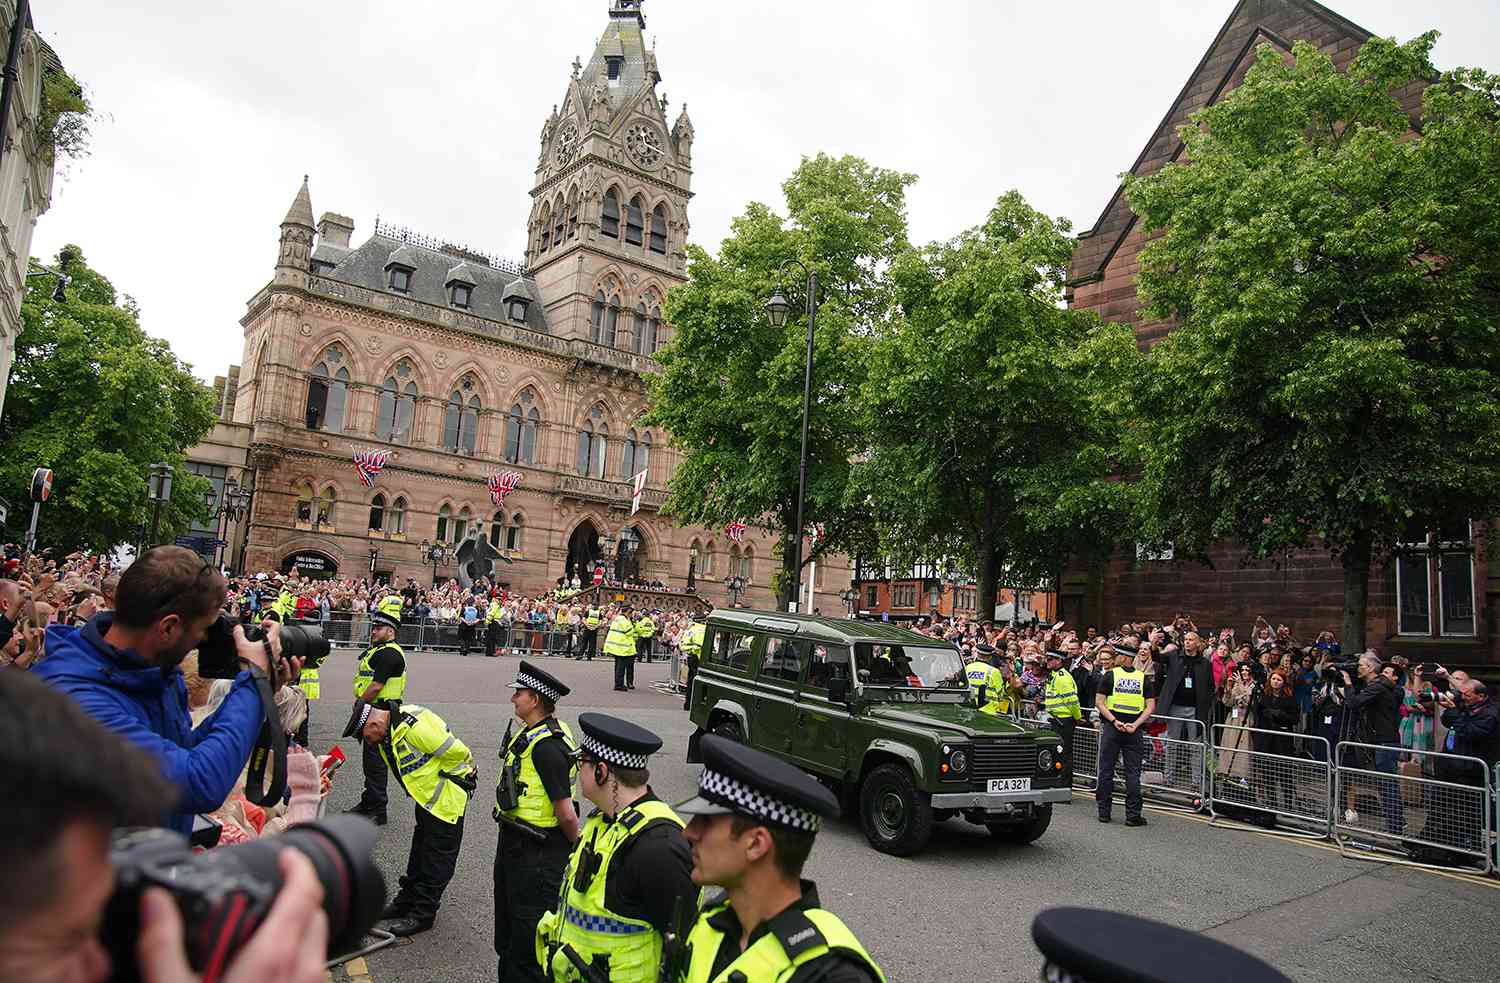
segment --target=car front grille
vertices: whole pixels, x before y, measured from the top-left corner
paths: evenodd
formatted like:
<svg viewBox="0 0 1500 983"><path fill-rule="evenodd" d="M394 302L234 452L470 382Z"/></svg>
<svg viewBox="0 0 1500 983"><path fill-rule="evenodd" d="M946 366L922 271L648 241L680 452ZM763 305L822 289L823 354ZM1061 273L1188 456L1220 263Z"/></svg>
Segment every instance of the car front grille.
<svg viewBox="0 0 1500 983"><path fill-rule="evenodd" d="M1032 741L1012 739L980 741L972 745L972 767L971 776L976 779L1027 777L1035 774L1036 764L1036 747Z"/></svg>

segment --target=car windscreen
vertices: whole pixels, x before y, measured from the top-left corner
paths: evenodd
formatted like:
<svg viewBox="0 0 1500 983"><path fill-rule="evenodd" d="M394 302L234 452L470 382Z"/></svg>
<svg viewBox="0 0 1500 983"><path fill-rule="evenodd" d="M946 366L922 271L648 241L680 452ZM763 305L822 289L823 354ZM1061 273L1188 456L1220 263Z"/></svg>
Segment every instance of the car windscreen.
<svg viewBox="0 0 1500 983"><path fill-rule="evenodd" d="M857 674L861 684L875 686L966 689L967 683L961 658L956 650L946 647L873 643L856 643L855 648Z"/></svg>

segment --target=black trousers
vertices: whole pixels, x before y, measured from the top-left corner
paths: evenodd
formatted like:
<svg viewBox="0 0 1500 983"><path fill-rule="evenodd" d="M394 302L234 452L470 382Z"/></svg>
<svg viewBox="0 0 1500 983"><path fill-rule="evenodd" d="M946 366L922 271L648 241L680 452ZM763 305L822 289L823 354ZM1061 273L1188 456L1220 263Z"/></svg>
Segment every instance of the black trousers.
<svg viewBox="0 0 1500 983"><path fill-rule="evenodd" d="M1064 748L1063 771L1068 785L1071 785L1074 772L1073 749L1074 730L1077 722L1072 717L1053 717L1047 726L1057 733Z"/></svg>
<svg viewBox="0 0 1500 983"><path fill-rule="evenodd" d="M388 803L387 783L388 779L388 768L378 746L361 742L365 784L360 804L363 808L385 811Z"/></svg>
<svg viewBox="0 0 1500 983"><path fill-rule="evenodd" d="M403 914L429 923L435 919L444 891L454 874L463 834L463 815L453 825L440 820L420 806L415 806L415 825L406 873L399 880L399 889L391 905Z"/></svg>
<svg viewBox="0 0 1500 983"><path fill-rule="evenodd" d="M651 655L651 639L641 638L635 639L636 653L636 657L649 662Z"/></svg>
<svg viewBox="0 0 1500 983"><path fill-rule="evenodd" d="M500 634L500 626L498 622L488 622L485 627L484 638L485 655L494 658Z"/></svg>
<svg viewBox="0 0 1500 983"><path fill-rule="evenodd" d="M1123 758L1125 778L1125 809L1127 819L1139 817L1142 811L1141 775L1144 743L1142 732L1123 733L1107 720L1100 720L1099 767L1097 779L1096 800L1099 816L1107 816L1111 813L1115 767L1118 758Z"/></svg>
<svg viewBox="0 0 1500 983"><path fill-rule="evenodd" d="M476 625L465 623L460 623L458 632L460 647L460 654L466 656L471 648L475 647L476 629Z"/></svg>
<svg viewBox="0 0 1500 983"><path fill-rule="evenodd" d="M692 689L698 666L698 656L687 655L687 678L684 698L683 709L687 710L691 708Z"/></svg>
<svg viewBox="0 0 1500 983"><path fill-rule="evenodd" d="M545 844L500 826L494 869L494 946L498 961L498 983L546 983L549 977L544 975L535 955L536 926L543 914L556 905L562 877L570 852L570 845L560 830L549 831Z"/></svg>
<svg viewBox="0 0 1500 983"><path fill-rule="evenodd" d="M597 628L593 629L585 629L581 637L580 656L587 660L592 660L595 654L597 645Z"/></svg>
<svg viewBox="0 0 1500 983"><path fill-rule="evenodd" d="M614 656L614 662L615 688L622 688L633 684L635 656Z"/></svg>

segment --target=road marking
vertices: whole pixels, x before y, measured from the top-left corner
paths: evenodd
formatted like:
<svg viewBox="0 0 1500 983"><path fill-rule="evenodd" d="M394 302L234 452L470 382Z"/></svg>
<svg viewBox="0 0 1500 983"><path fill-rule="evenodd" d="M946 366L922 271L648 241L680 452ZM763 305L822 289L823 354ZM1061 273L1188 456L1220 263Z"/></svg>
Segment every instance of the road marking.
<svg viewBox="0 0 1500 983"><path fill-rule="evenodd" d="M1336 844L1262 830L1236 827L1213 827L1276 839L1286 843L1323 850L1344 856ZM1390 864L1386 866L1405 866L1409 869L1452 879L1500 891L1500 881L1484 875L1438 870L1418 866ZM1145 803L1143 808L1156 814L1175 817L1209 826L1213 818L1166 807ZM1074 788L1073 795L1091 802L1095 801L1095 795ZM1382 862L1377 859L1371 862Z"/></svg>

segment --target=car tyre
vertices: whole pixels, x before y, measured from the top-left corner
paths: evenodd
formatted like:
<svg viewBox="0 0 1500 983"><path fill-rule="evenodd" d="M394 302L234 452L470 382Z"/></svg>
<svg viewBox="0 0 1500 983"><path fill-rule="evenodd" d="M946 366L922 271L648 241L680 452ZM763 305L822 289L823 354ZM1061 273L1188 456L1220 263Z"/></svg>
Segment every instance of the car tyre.
<svg viewBox="0 0 1500 983"><path fill-rule="evenodd" d="M737 719L730 717L721 721L712 728L712 733L727 740L739 743L744 743L744 734Z"/></svg>
<svg viewBox="0 0 1500 983"><path fill-rule="evenodd" d="M908 856L921 850L930 838L934 821L929 795L918 788L908 767L903 764L887 763L876 767L866 777L860 788L860 815L862 827L871 845L878 851L897 856Z"/></svg>
<svg viewBox="0 0 1500 983"><path fill-rule="evenodd" d="M1043 835L1050 825L1052 819L1053 807L1051 802L1035 806L1029 819L1018 822L987 822L985 825L993 839L1017 845L1029 844Z"/></svg>

